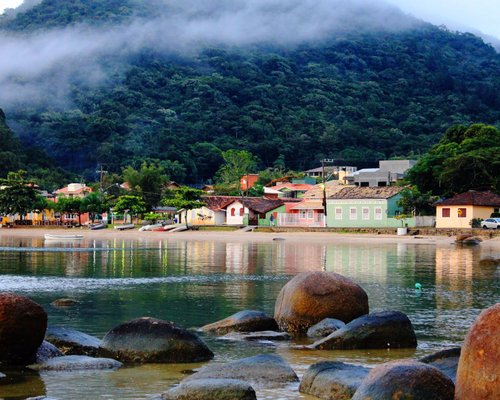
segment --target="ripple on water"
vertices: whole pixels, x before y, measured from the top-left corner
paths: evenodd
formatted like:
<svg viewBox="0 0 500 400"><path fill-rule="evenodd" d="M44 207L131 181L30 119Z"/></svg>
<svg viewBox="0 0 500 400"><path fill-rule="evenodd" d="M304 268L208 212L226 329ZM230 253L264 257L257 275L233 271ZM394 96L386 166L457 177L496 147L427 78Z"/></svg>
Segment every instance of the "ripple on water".
<svg viewBox="0 0 500 400"><path fill-rule="evenodd" d="M116 278L112 279L49 277L44 277L9 275L0 275L0 291L19 292L27 293L31 292L42 293L56 292L61 290L70 291L74 293L81 293L98 290L109 289L118 290L141 285L198 283L197 284L250 282L271 281L284 281L288 278L281 276L245 275L220 274L212 274L208 275L173 276L165 277L141 278Z"/></svg>

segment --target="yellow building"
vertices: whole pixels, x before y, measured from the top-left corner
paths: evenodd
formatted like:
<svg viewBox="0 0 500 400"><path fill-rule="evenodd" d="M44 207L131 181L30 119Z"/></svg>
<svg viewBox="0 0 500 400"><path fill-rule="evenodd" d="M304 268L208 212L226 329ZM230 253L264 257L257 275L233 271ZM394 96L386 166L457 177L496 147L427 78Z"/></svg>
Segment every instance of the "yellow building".
<svg viewBox="0 0 500 400"><path fill-rule="evenodd" d="M500 195L490 192L469 191L469 192L459 194L436 204L436 228L470 228L472 219L478 218L483 219L489 218L493 212L500 212Z"/></svg>

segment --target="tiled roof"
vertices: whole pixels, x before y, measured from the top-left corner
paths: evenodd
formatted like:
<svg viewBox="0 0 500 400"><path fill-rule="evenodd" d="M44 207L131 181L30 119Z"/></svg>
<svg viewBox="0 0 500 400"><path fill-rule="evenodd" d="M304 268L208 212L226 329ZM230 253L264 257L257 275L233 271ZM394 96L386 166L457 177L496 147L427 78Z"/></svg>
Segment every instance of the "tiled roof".
<svg viewBox="0 0 500 400"><path fill-rule="evenodd" d="M56 194L65 194L63 195L76 194L88 193L92 192L92 188L85 186L84 186L74 190L69 190L69 187L64 187L53 192Z"/></svg>
<svg viewBox="0 0 500 400"><path fill-rule="evenodd" d="M238 201L243 204L243 206L248 208L258 213L262 214L274 209L283 205L285 203L280 199L269 199L257 197L232 197L230 202L223 208L225 208L235 201Z"/></svg>
<svg viewBox="0 0 500 400"><path fill-rule="evenodd" d="M238 200L246 207L258 213L265 213L276 208L281 206L284 204L282 200L275 199L253 198L249 197L245 197Z"/></svg>
<svg viewBox="0 0 500 400"><path fill-rule="evenodd" d="M223 209L233 202L239 199L239 197L233 196L203 196L202 199L208 209L215 211L217 211Z"/></svg>
<svg viewBox="0 0 500 400"><path fill-rule="evenodd" d="M279 184L270 188L279 191L283 189L288 189L294 191L306 191L312 188L313 186L314 185L306 184L286 183L282 183L284 184Z"/></svg>
<svg viewBox="0 0 500 400"><path fill-rule="evenodd" d="M322 210L325 208L324 207L321 201L309 201L305 200L290 209L295 210Z"/></svg>
<svg viewBox="0 0 500 400"><path fill-rule="evenodd" d="M315 185L309 190L305 193L303 197L309 199L323 199L323 191L322 184ZM336 181L325 181L325 187L326 197L328 197L339 191L346 186L341 185Z"/></svg>
<svg viewBox="0 0 500 400"><path fill-rule="evenodd" d="M478 191L470 191L453 196L455 197L444 200L435 204L439 206L444 205L466 205L487 206L500 207L500 195L498 195L489 191L482 192Z"/></svg>
<svg viewBox="0 0 500 400"><path fill-rule="evenodd" d="M405 188L398 186L374 187L364 187L350 186L348 187L344 187L339 191L328 197L330 199L387 199L396 195Z"/></svg>

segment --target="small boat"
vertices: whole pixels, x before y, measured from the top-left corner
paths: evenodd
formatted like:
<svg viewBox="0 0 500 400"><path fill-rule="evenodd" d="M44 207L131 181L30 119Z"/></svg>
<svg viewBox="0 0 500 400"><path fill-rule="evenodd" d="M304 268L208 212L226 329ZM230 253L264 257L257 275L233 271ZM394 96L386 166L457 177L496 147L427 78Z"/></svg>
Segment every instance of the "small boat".
<svg viewBox="0 0 500 400"><path fill-rule="evenodd" d="M135 225L133 224L123 224L125 225L120 225L114 226L114 229L121 230L134 229L135 227Z"/></svg>
<svg viewBox="0 0 500 400"><path fill-rule="evenodd" d="M83 235L69 234L45 234L44 236L45 240L79 240L83 239Z"/></svg>
<svg viewBox="0 0 500 400"><path fill-rule="evenodd" d="M152 224L146 225L140 228L139 227L139 231L156 231L158 228L163 228L163 224L159 223L157 224ZM162 230L164 229L160 229Z"/></svg>
<svg viewBox="0 0 500 400"><path fill-rule="evenodd" d="M92 230L97 230L104 229L108 226L106 224L102 223L97 223L89 225L89 229Z"/></svg>

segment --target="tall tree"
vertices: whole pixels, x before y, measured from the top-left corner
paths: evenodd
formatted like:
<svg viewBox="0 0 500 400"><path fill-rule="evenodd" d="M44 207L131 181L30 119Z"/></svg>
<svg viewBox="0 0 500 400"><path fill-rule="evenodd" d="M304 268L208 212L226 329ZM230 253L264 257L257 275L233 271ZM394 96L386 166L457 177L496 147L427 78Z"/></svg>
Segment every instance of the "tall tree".
<svg viewBox="0 0 500 400"><path fill-rule="evenodd" d="M124 169L123 174L124 180L128 183L134 194L141 196L148 210L160 204L165 185L168 180L168 178L162 166L156 163L152 163L144 162L138 170L137 170L130 166Z"/></svg>
<svg viewBox="0 0 500 400"><path fill-rule="evenodd" d="M5 214L19 214L20 218L23 219L24 215L34 210L38 201L38 193L33 182L26 178L26 171L22 170L18 170L17 172L9 172L6 179L0 179L0 213Z"/></svg>
<svg viewBox="0 0 500 400"><path fill-rule="evenodd" d="M119 197L116 202L113 206L113 212L121 214L121 213L125 214L127 213L133 216L142 214L147 211L147 207L144 201L141 197L137 196L124 195Z"/></svg>
<svg viewBox="0 0 500 400"><path fill-rule="evenodd" d="M76 214L78 217L78 224L81 225L81 216L84 211L82 205L82 199L78 197L62 197L62 196L57 199L55 209L61 213L70 214Z"/></svg>
<svg viewBox="0 0 500 400"><path fill-rule="evenodd" d="M101 214L105 212L109 209L109 204L106 198L101 194L95 193L91 193L82 199L81 208L83 212L88 212L93 223L97 214Z"/></svg>
<svg viewBox="0 0 500 400"><path fill-rule="evenodd" d="M196 189L185 186L180 187L180 188L167 192L166 196L162 200L162 204L166 206L174 207L179 210L184 210L185 219L186 227L188 228L187 214L189 210L196 209L201 207L206 204L202 201L202 197L205 193L201 190Z"/></svg>
<svg viewBox="0 0 500 400"><path fill-rule="evenodd" d="M248 151L231 149L221 153L225 163L217 170L216 179L220 185L233 190L239 190L241 177L250 173L254 173L257 166L257 161L254 155Z"/></svg>

